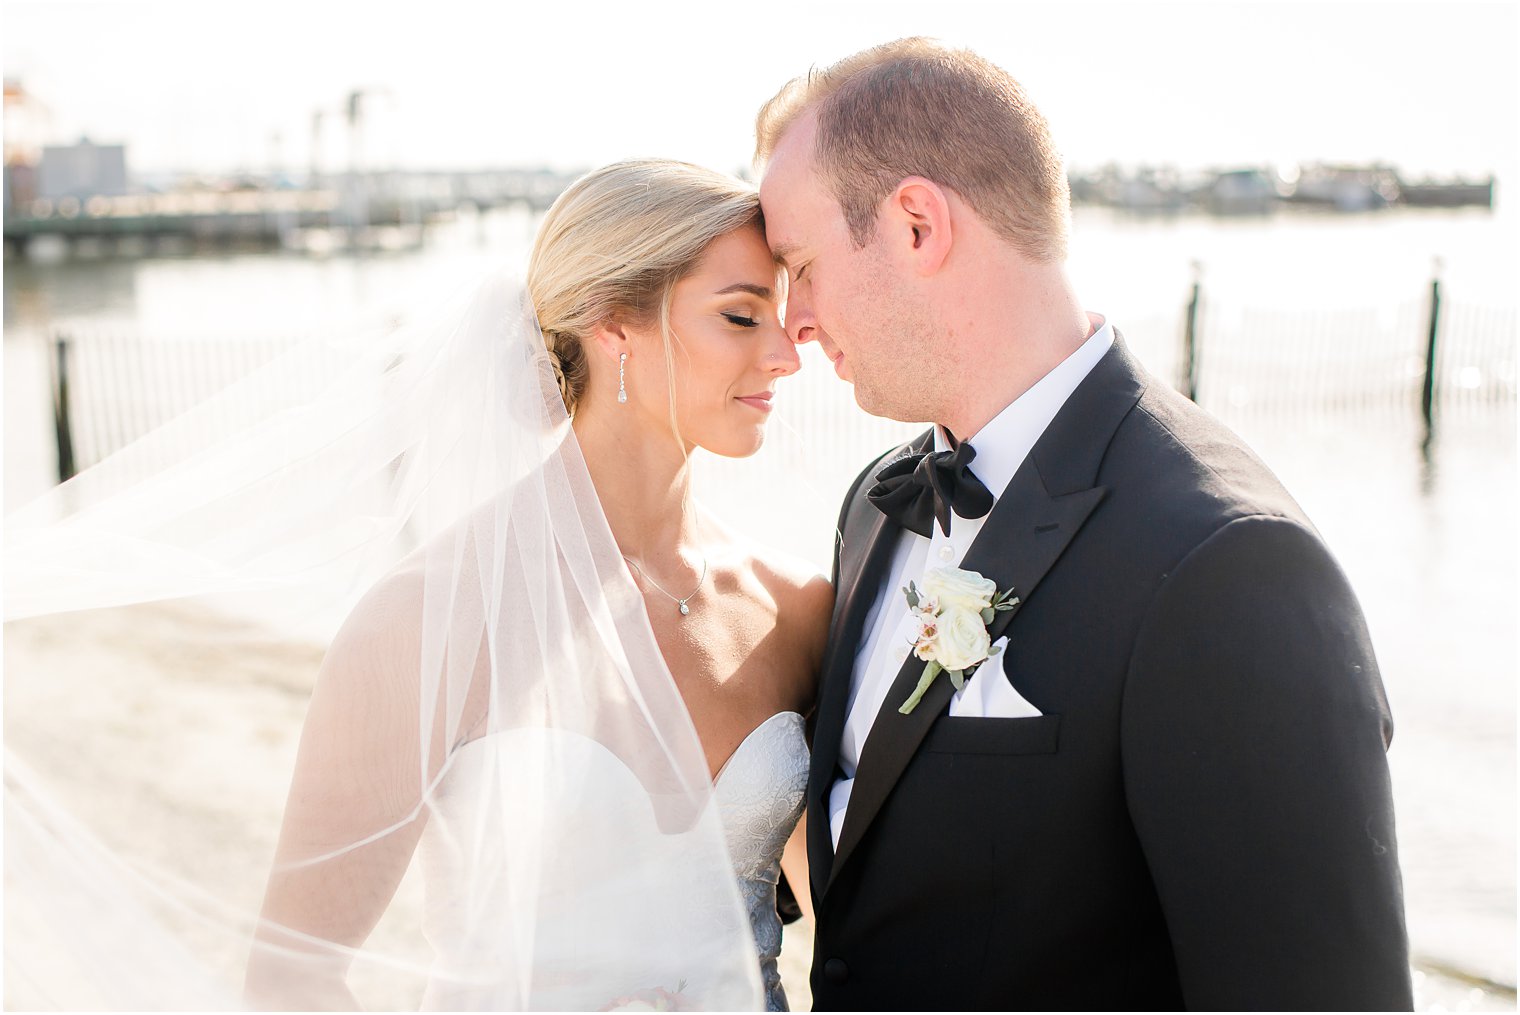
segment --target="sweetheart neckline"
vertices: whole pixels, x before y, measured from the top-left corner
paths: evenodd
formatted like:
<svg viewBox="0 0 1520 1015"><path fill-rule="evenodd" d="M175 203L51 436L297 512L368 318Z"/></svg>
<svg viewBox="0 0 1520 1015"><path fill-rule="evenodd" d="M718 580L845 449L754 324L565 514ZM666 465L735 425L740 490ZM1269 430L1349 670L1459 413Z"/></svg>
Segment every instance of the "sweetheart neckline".
<svg viewBox="0 0 1520 1015"><path fill-rule="evenodd" d="M736 758L757 733L778 719L787 716L795 716L800 720L805 720L804 716L796 710L783 710L768 717L750 731L733 750L716 775L711 780L711 784L715 789ZM478 745L490 743L498 734L487 734L464 741L451 750L445 765L445 770L438 773L437 781L441 781L448 767L453 765L458 754L465 749ZM594 743L600 743L592 738L585 738Z"/></svg>
<svg viewBox="0 0 1520 1015"><path fill-rule="evenodd" d="M801 713L794 710L784 710L770 716L750 731L733 750L712 780L713 786L717 787L733 762L744 748L759 731L778 719L785 716L796 716L799 720L804 718Z"/></svg>

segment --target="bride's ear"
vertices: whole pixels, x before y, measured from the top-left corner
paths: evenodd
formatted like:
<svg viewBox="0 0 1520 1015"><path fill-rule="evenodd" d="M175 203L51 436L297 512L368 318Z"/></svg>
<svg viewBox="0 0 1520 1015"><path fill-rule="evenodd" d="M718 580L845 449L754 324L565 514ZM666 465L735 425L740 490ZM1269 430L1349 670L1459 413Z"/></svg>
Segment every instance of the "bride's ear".
<svg viewBox="0 0 1520 1015"><path fill-rule="evenodd" d="M591 345L605 357L617 363L624 354L631 355L633 343L631 334L628 328L622 321L610 320L596 327L589 337Z"/></svg>

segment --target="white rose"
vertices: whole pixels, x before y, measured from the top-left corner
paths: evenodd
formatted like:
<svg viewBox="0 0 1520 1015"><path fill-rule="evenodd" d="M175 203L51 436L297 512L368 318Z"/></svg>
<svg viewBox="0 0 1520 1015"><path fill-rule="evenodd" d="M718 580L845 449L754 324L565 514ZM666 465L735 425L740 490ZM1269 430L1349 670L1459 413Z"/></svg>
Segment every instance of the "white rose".
<svg viewBox="0 0 1520 1015"><path fill-rule="evenodd" d="M924 597L933 598L944 612L960 609L977 613L990 606L996 592L996 583L974 572L952 567L930 569L924 576L921 585L921 592Z"/></svg>
<svg viewBox="0 0 1520 1015"><path fill-rule="evenodd" d="M938 631L934 640L934 657L946 671L963 670L986 660L990 644L989 633L979 613L981 606L974 609L947 609L939 619Z"/></svg>

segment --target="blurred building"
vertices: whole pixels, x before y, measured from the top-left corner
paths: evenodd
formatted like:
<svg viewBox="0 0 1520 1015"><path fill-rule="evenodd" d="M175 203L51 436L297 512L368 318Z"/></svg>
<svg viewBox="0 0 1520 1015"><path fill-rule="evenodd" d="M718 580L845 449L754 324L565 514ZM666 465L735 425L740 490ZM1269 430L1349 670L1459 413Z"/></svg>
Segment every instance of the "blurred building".
<svg viewBox="0 0 1520 1015"><path fill-rule="evenodd" d="M36 167L30 164L18 163L8 163L4 165L3 178L3 206L5 214L9 214L13 206L22 207L30 204L37 197L36 174Z"/></svg>
<svg viewBox="0 0 1520 1015"><path fill-rule="evenodd" d="M1212 213L1221 215L1264 214L1273 210L1278 200L1276 183L1271 172L1258 168L1244 168L1220 172L1208 188L1206 194L1206 206Z"/></svg>
<svg viewBox="0 0 1520 1015"><path fill-rule="evenodd" d="M8 213L14 203L18 206L30 203L36 196L36 168L41 154L41 139L46 130L47 110L36 98L26 91L19 80L7 78L4 82L3 160L4 166L4 209Z"/></svg>
<svg viewBox="0 0 1520 1015"><path fill-rule="evenodd" d="M83 137L77 144L68 146L47 146L43 148L37 175L37 197L54 200L70 197L82 200L95 196L120 196L128 193L125 145L97 145Z"/></svg>

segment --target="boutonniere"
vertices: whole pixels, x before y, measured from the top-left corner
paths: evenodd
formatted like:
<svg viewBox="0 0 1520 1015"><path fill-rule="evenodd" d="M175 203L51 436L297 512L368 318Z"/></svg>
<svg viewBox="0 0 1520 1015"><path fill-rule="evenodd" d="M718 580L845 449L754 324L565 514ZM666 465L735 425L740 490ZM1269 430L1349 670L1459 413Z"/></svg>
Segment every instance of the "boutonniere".
<svg viewBox="0 0 1520 1015"><path fill-rule="evenodd" d="M1020 603L1012 589L999 593L994 582L977 572L953 567L931 569L924 575L921 589L911 581L903 591L918 628L915 638L914 655L927 663L914 691L898 710L902 714L910 714L941 672L947 673L957 691L961 690L979 665L1001 650L991 648L988 627L998 612L1011 610Z"/></svg>

